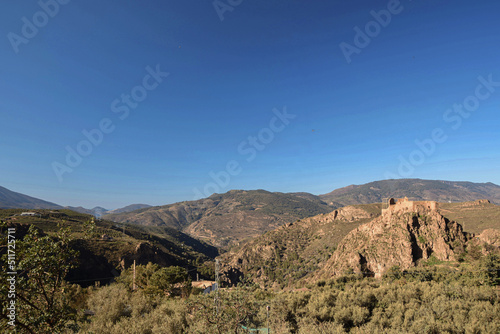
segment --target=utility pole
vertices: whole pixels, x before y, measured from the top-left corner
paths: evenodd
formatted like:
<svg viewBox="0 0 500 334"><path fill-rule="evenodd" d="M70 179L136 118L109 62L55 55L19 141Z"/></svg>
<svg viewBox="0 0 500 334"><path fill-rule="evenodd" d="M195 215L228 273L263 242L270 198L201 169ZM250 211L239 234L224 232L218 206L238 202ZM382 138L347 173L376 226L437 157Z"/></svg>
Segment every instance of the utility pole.
<svg viewBox="0 0 500 334"><path fill-rule="evenodd" d="M216 314L218 317L219 313L219 302L220 304L219 297L219 293L220 281L219 274L220 266L219 259L216 259L215 270L216 289L215 294L214 301Z"/></svg>
<svg viewBox="0 0 500 334"><path fill-rule="evenodd" d="M133 267L133 283L132 290L135 291L136 289L136 260L134 260Z"/></svg>
<svg viewBox="0 0 500 334"><path fill-rule="evenodd" d="M268 305L266 306L267 314L267 334L271 333L270 332L269 321L269 316L270 306Z"/></svg>

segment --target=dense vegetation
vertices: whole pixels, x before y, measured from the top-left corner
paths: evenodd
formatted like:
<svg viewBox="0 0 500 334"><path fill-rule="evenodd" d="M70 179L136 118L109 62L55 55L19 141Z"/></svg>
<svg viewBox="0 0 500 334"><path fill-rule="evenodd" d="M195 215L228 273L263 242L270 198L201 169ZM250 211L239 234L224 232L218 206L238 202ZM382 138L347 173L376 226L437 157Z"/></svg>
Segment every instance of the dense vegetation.
<svg viewBox="0 0 500 334"><path fill-rule="evenodd" d="M241 285L237 288L223 289L218 293L204 294L192 288L187 270L177 266L163 267L152 264L137 266L134 290L131 268L123 272L116 282L106 286L81 288L62 279L78 256L68 248L70 241L68 229L60 229L57 236L42 235L32 225L27 231L23 241L19 241L17 317L17 333L247 333L248 328L253 329L270 327L272 333L476 333L497 333L500 327L500 257L496 254L483 255L479 252L460 263L445 263L429 261L426 265L406 272L394 267L381 279L377 280L352 274L312 283L302 289L274 291L262 289L255 285ZM8 329L5 304L2 310L1 326ZM6 300L6 287L2 285L2 300ZM4 255L2 273L6 272Z"/></svg>
<svg viewBox="0 0 500 334"><path fill-rule="evenodd" d="M500 295L498 288L500 281L500 259L492 255L481 259L452 273L447 269L433 267L404 272L394 268L381 281L353 275L349 275L326 281L322 281L301 290L274 292L263 290L255 286L244 286L219 292L218 307L214 304L214 295L192 294L188 297L169 297L164 294L151 295L146 289L133 292L125 284L115 284L92 291L88 300L88 307L93 308L95 315L80 327L81 333L248 333L244 328L266 328L269 323L272 333L404 333L497 333L500 328ZM266 306L270 306L268 319Z"/></svg>
<svg viewBox="0 0 500 334"><path fill-rule="evenodd" d="M101 284L107 284L126 267L129 267L135 259L138 264L157 263L163 266L183 266L191 270L197 268L202 276L211 277L213 269L204 267L204 263L211 260L219 254L217 249L176 230L165 227L148 227L114 223L106 220L93 220L92 216L68 210L36 210L37 216L23 216L19 215L26 210L16 209L0 210L0 220L4 221L6 225L16 228L16 238L22 239L26 231L23 227L30 223L51 237L57 237L60 227L67 228L72 237L70 243L71 249L78 252L77 264L69 270L67 281L76 282L83 286L94 285L96 281ZM193 277L196 277L196 272L192 270Z"/></svg>
<svg viewBox="0 0 500 334"><path fill-rule="evenodd" d="M246 255L246 275L238 287L226 288L207 294L191 285L196 273L213 278L213 267L207 254L212 248L181 233L164 227L149 227L119 226L109 221L93 221L86 215L63 210L55 211L38 210L41 217L17 216L22 210L0 210L0 218L8 220L0 225L2 245L6 245L6 228L15 226L17 239L16 328L18 333L170 333L250 333L265 333L268 326L273 333L497 333L500 329L500 258L496 245L481 248L480 243L471 242L456 262L439 261L433 256L410 270L391 269L379 280L347 272L342 276L319 281L307 274L316 270L330 256L339 240L350 230L364 221L331 220L327 214L269 232L239 250L254 248L255 252ZM176 260L166 264L145 263L136 265L134 281L130 262L110 284L100 286L75 281L70 274L82 266L81 261L91 254L112 257L139 243L150 243ZM0 249L3 282L7 281L8 261L5 246ZM1 329L9 329L7 304L3 304L0 319ZM8 300L8 285L0 285L1 300ZM102 233L112 237L111 241L101 240ZM359 206L368 210L375 210L379 207ZM201 254L194 249L206 251Z"/></svg>

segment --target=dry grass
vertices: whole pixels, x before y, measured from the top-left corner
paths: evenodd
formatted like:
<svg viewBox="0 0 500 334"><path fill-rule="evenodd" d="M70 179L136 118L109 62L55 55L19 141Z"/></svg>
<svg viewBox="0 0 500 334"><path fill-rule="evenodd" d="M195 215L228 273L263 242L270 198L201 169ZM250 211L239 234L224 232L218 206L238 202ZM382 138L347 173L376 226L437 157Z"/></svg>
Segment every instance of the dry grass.
<svg viewBox="0 0 500 334"><path fill-rule="evenodd" d="M500 206L489 203L479 203L475 201L473 202L451 203L439 203L439 209L440 213L447 218L455 221L462 225L464 229L464 231L476 234L477 235L486 229L500 229Z"/></svg>

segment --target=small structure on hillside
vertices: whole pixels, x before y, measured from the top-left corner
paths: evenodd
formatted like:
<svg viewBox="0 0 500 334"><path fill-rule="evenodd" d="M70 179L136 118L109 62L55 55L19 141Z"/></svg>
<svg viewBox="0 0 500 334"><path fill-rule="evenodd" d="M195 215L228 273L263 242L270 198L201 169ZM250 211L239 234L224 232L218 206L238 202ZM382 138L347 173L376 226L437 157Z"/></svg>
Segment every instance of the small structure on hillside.
<svg viewBox="0 0 500 334"><path fill-rule="evenodd" d="M26 216L37 217L41 217L41 214L36 212L23 212L19 215L22 216Z"/></svg>
<svg viewBox="0 0 500 334"><path fill-rule="evenodd" d="M101 236L101 240L106 241L113 241L113 238L110 236L106 234L104 234Z"/></svg>
<svg viewBox="0 0 500 334"><path fill-rule="evenodd" d="M437 211L438 207L438 203L435 201L409 201L407 197L403 197L405 198L395 200L394 198L390 198L387 202L388 206L384 209L382 209L382 216L389 215L396 212L414 212L433 211Z"/></svg>
<svg viewBox="0 0 500 334"><path fill-rule="evenodd" d="M62 212L56 211L49 211L49 213L48 213L50 218L63 218L67 217L67 214Z"/></svg>
<svg viewBox="0 0 500 334"><path fill-rule="evenodd" d="M209 281L203 280L205 281L196 281L192 282L192 287L202 289L204 294L207 294L218 289L217 283L214 281Z"/></svg>

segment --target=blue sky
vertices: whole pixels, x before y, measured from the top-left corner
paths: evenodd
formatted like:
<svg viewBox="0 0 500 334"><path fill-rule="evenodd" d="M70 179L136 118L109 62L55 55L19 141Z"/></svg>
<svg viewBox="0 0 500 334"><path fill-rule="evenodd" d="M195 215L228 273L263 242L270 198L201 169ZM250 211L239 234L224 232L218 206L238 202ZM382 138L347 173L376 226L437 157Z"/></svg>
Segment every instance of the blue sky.
<svg viewBox="0 0 500 334"><path fill-rule="evenodd" d="M215 2L209 1L82 1L45 0L38 1L8 1L0 13L0 113L2 121L0 136L0 186L64 205L102 206L111 209L133 203L164 204L193 199L232 189L262 189L285 192L306 191L319 195L350 184L359 184L391 177L406 177L500 183L500 93L498 1L300 1L252 0ZM68 148L80 156L67 162ZM83 130L94 134L94 144L83 134ZM345 52L345 44L357 52Z"/></svg>

